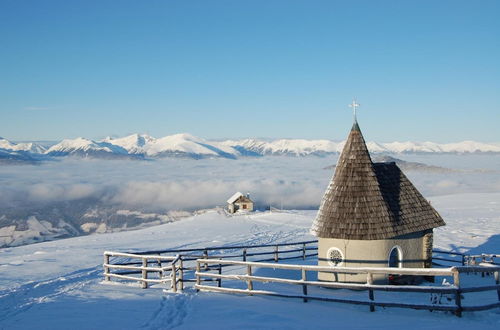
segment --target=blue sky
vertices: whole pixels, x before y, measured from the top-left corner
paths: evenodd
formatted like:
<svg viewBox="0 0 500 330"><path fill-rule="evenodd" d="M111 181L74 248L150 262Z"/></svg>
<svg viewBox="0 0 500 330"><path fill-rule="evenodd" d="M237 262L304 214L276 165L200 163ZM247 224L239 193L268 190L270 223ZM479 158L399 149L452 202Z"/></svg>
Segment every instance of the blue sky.
<svg viewBox="0 0 500 330"><path fill-rule="evenodd" d="M382 142L410 140L419 141L452 142L469 139L486 142L499 141L500 107L500 1L275 1L271 0L229 1L42 1L0 0L0 136L13 140L55 140L80 136L98 139L108 135L119 136L137 132L160 136L186 132L206 138L276 137L344 139L351 125L352 115L347 105L355 96L361 105L357 116L366 139Z"/></svg>

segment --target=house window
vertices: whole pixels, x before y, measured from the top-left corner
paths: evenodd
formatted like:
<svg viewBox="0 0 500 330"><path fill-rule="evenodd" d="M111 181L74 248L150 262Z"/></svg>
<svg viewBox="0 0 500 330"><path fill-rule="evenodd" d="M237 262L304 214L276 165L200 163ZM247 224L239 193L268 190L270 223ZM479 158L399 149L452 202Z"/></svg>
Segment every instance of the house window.
<svg viewBox="0 0 500 330"><path fill-rule="evenodd" d="M327 260L329 264L329 265L334 266L334 267L339 266L343 263L344 259L344 257L340 249L339 249L335 247L331 247L327 252Z"/></svg>
<svg viewBox="0 0 500 330"><path fill-rule="evenodd" d="M247 204L243 204L242 207L243 209L247 209Z"/></svg>
<svg viewBox="0 0 500 330"><path fill-rule="evenodd" d="M391 250L388 259L388 266L390 267L394 267L401 268L402 266L403 261L401 248L398 246L394 246Z"/></svg>

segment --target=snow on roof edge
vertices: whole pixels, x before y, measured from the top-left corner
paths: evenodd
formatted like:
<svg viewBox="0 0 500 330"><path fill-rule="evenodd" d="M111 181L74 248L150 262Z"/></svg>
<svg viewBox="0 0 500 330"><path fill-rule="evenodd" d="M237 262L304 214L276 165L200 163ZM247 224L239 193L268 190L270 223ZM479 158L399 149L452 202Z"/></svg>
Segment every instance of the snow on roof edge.
<svg viewBox="0 0 500 330"><path fill-rule="evenodd" d="M235 202L239 197L244 196L241 192L236 192L234 195L227 200L227 203L231 204Z"/></svg>

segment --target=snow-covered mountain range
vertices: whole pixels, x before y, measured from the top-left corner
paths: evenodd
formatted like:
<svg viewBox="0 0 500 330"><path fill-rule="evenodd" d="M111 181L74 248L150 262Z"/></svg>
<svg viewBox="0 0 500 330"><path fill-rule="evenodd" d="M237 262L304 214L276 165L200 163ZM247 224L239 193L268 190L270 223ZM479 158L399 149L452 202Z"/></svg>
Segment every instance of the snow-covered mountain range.
<svg viewBox="0 0 500 330"><path fill-rule="evenodd" d="M114 138L108 137L100 141L96 141L84 138L66 139L48 148L36 143L14 143L0 137L0 159L11 159L15 161L30 160L30 161L43 159L47 157L74 156L98 158L146 158L181 157L198 159L203 158L229 158L234 159L245 156L256 156L279 155L298 156L338 154L342 151L345 141L290 139L281 139L270 141L259 139L251 139L216 141L207 140L185 133L156 138L145 134L134 134L120 138ZM469 141L442 144L431 142L402 142L380 143L370 141L366 144L372 153L401 154L406 153L500 153L500 144Z"/></svg>

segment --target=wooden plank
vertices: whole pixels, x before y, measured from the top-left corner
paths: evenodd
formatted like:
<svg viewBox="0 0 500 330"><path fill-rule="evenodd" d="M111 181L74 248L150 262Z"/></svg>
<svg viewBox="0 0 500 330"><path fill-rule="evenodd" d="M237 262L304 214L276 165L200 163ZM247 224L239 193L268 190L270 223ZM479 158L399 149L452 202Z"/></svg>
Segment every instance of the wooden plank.
<svg viewBox="0 0 500 330"><path fill-rule="evenodd" d="M480 292L494 290L500 290L500 285L490 285L488 286L475 287L461 288L461 291L464 293L476 292Z"/></svg>
<svg viewBox="0 0 500 330"><path fill-rule="evenodd" d="M486 304L488 305L472 306L462 306L462 311L482 311L496 308L500 308L500 302L496 302L498 303Z"/></svg>
<svg viewBox="0 0 500 330"><path fill-rule="evenodd" d="M139 271L146 270L153 272L158 272L171 270L172 268L170 265L166 267L154 267L134 266L129 266L110 264L104 264L104 266L113 269L118 269L137 270Z"/></svg>
<svg viewBox="0 0 500 330"><path fill-rule="evenodd" d="M431 251L434 253L439 253L453 255L461 256L465 256L465 254L457 252L447 251L445 251L434 249Z"/></svg>
<svg viewBox="0 0 500 330"><path fill-rule="evenodd" d="M281 269L298 270L305 269L309 271L314 271L340 273L365 274L369 272L373 274L387 274L408 275L423 276L421 275L436 276L452 276L454 267L439 269L428 268L424 269L420 268L406 268L378 267L377 268L363 267L358 268L352 267L314 266L316 265L301 265L279 264L259 262L247 262L232 260L210 259L203 259L204 263L213 264L217 263L224 264L239 265L244 266L249 265L261 268Z"/></svg>
<svg viewBox="0 0 500 330"><path fill-rule="evenodd" d="M177 257L173 256L168 256L148 255L136 254L126 253L107 251L105 251L104 254L105 255L117 257L127 257L131 258L150 259L159 258L163 260L172 261Z"/></svg>
<svg viewBox="0 0 500 330"><path fill-rule="evenodd" d="M310 245L318 243L318 240L311 240L307 241L303 241L287 243L264 244L256 245L249 245L227 246L221 246L198 248L174 249L145 251L136 254L154 254L175 253L210 250L210 251L217 250L234 250L247 248L248 249L252 249L278 246L295 246L299 245L304 244Z"/></svg>
<svg viewBox="0 0 500 330"><path fill-rule="evenodd" d="M480 273L487 273L491 272L500 271L500 266L492 266L488 267L480 266L455 266L454 268L460 273L469 273L473 272Z"/></svg>
<svg viewBox="0 0 500 330"><path fill-rule="evenodd" d="M372 285L351 283L333 282L311 281L307 281L306 284L310 286L314 286L323 287L343 289L364 290L371 289L377 291L411 292L436 293L455 293L456 288L452 286L448 287L416 286L405 286L383 285ZM263 282L270 282L287 284L302 285L305 283L301 280L297 280L278 278L255 276L233 274L229 275L222 275L211 273L201 272L197 272L195 276L200 277L219 278L231 280L247 281L249 280Z"/></svg>
<svg viewBox="0 0 500 330"><path fill-rule="evenodd" d="M212 286L200 285L196 285L197 290L238 294L245 294L275 296L275 297L304 299L304 296L300 295L287 295L269 291L261 290L253 290L251 291L242 289L224 288L225 287L220 288ZM413 309L430 310L454 311L456 306L436 305L394 303L380 302L374 302L374 306L386 307L409 308ZM362 305L370 305L370 302L366 301L355 300L336 298L332 298L311 296L307 296L307 299L312 300L324 301Z"/></svg>
<svg viewBox="0 0 500 330"><path fill-rule="evenodd" d="M140 277L135 277L110 273L108 276L122 279L134 281L139 282L146 281L149 283L157 283L162 284L170 281L171 280L166 278L161 280L155 279L145 279L145 280Z"/></svg>

